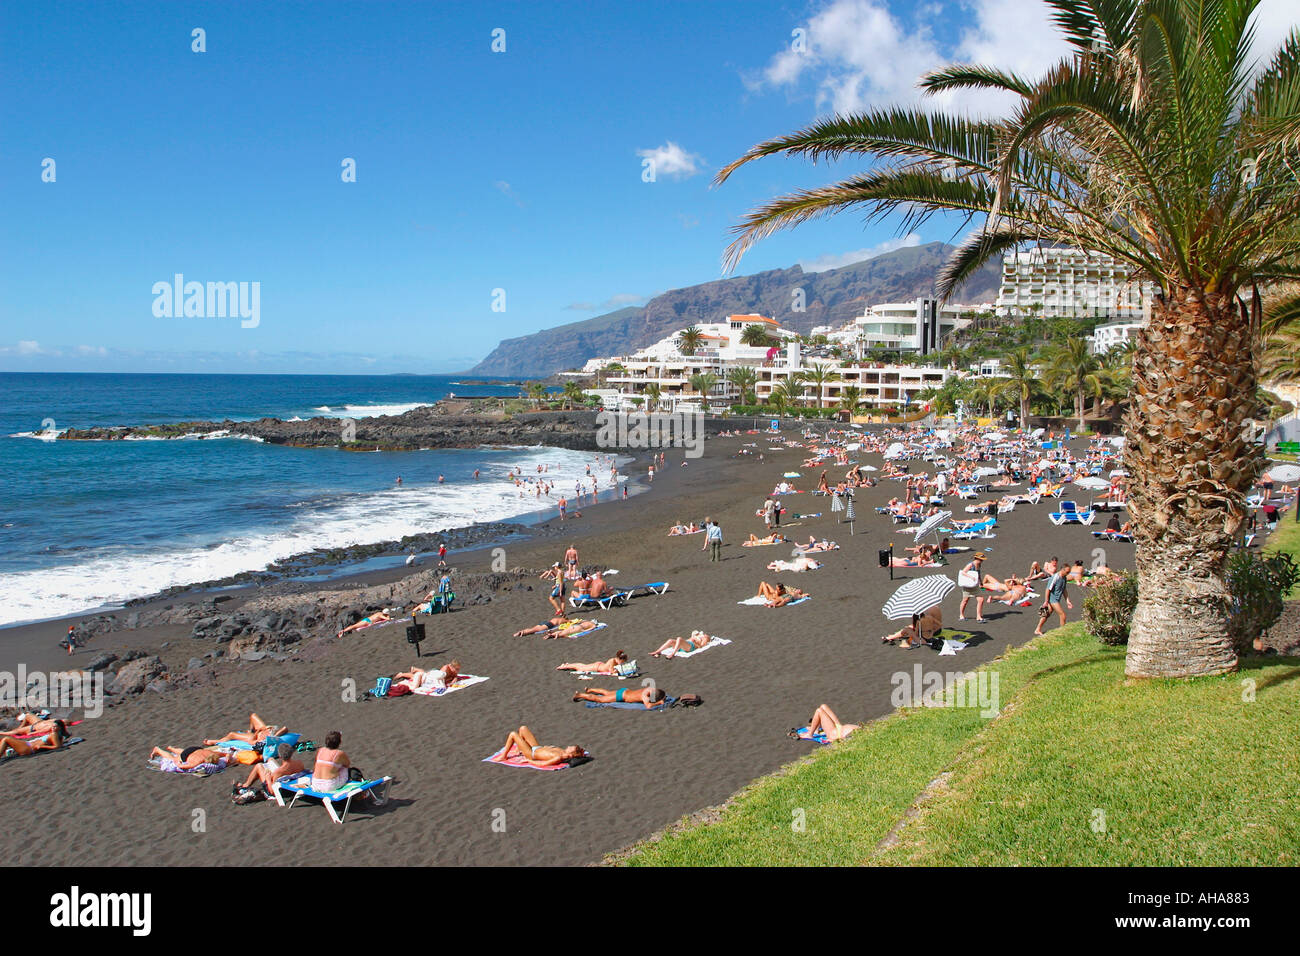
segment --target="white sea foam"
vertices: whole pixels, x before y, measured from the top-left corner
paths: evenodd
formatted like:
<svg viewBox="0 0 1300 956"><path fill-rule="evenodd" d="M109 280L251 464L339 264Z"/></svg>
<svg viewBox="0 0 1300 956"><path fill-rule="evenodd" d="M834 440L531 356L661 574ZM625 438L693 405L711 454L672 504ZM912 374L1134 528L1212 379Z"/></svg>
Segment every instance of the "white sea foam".
<svg viewBox="0 0 1300 956"><path fill-rule="evenodd" d="M319 417L354 418L362 418L400 415L417 408L428 407L431 403L416 402L401 404L366 404L334 406L317 406L312 410L320 413Z"/></svg>
<svg viewBox="0 0 1300 956"><path fill-rule="evenodd" d="M8 436L12 438L29 438L48 442L53 441L68 429L50 429L37 432L24 432L14 433Z"/></svg>
<svg viewBox="0 0 1300 956"><path fill-rule="evenodd" d="M543 448L495 449L484 464L482 479L440 485L408 486L361 494L332 493L287 506L283 525L256 532L235 534L212 546L176 545L144 550L126 548L81 552L76 562L36 571L22 571L0 575L0 625L66 616L143 597L166 588L213 580L267 567L270 563L320 548L338 548L398 539L404 536L520 517L545 509L551 517L562 494L572 502L575 479L586 481L585 468L592 464L602 501L613 493L607 465L595 468L596 453ZM536 498L529 488L523 497L506 473L518 464L524 481L536 481L539 462L549 466L545 478L556 486L550 497Z"/></svg>

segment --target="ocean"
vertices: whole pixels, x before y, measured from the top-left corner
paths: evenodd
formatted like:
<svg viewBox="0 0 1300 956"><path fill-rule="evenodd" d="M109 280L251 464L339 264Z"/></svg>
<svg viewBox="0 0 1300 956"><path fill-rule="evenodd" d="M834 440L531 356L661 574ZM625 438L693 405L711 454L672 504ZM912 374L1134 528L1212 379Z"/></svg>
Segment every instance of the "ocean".
<svg viewBox="0 0 1300 956"><path fill-rule="evenodd" d="M357 418L398 413L455 394L517 396L517 388L459 385L449 376L174 375L0 373L0 626L59 617L111 606L164 589L264 569L269 563L311 550L367 544L490 521L529 520L555 513L554 498L522 496L508 473L518 466L527 479L543 464L558 493L570 495L589 465L603 492L609 485L608 465L599 471L594 453L551 448L467 449L364 453L277 446L238 436L238 430L180 439L98 442L51 441L41 436L70 427L325 416Z"/></svg>

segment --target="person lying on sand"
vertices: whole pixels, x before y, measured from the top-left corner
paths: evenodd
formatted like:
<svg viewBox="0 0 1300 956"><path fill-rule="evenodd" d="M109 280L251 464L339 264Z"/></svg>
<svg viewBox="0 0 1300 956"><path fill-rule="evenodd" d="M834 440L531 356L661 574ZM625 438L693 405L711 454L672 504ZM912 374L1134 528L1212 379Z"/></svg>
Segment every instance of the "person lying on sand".
<svg viewBox="0 0 1300 956"><path fill-rule="evenodd" d="M615 673L616 667L627 662L627 653L620 649L613 657L605 661L586 663L567 662L557 665L556 669L581 673L601 674L611 676Z"/></svg>
<svg viewBox="0 0 1300 956"><path fill-rule="evenodd" d="M566 623L567 619L562 613L545 621L533 626L514 632L513 637L519 637L537 634L546 633Z"/></svg>
<svg viewBox="0 0 1300 956"><path fill-rule="evenodd" d="M1005 582L1001 582L1001 587L996 588L992 587L986 582L984 586L989 590L996 590L1001 592L992 596L989 600L996 601L1007 605L1011 605L1024 600L1028 595L1028 587L1024 581L1012 575ZM986 575L986 579L990 577Z"/></svg>
<svg viewBox="0 0 1300 956"><path fill-rule="evenodd" d="M14 726L6 729L3 733L30 735L48 733L59 721L49 718L47 710L39 713L24 712L17 715Z"/></svg>
<svg viewBox="0 0 1300 956"><path fill-rule="evenodd" d="M814 739L816 734L820 731L824 733L829 743L844 739L861 725L841 723L836 715L826 704L821 704L808 721L806 733L801 733L796 729L792 728L789 733L790 737L798 739Z"/></svg>
<svg viewBox="0 0 1300 956"><path fill-rule="evenodd" d="M20 738L8 735L0 736L0 757L17 756L28 756L38 751L59 749L67 737L67 729L64 720L54 720L49 730L37 737Z"/></svg>
<svg viewBox="0 0 1300 956"><path fill-rule="evenodd" d="M673 526L668 533L668 536L685 535L697 533L701 530L693 521L688 525L679 523Z"/></svg>
<svg viewBox="0 0 1300 956"><path fill-rule="evenodd" d="M452 660L444 668L424 670L414 666L410 671L397 673L393 679L394 683L401 683L408 687L412 692L444 689L460 676L460 661Z"/></svg>
<svg viewBox="0 0 1300 956"><path fill-rule="evenodd" d="M767 582L760 582L759 589L759 596L764 597L767 602L766 606L770 608L782 607L807 595L802 590L779 583L774 585Z"/></svg>
<svg viewBox="0 0 1300 956"><path fill-rule="evenodd" d="M788 560L775 560L768 565L766 569L777 572L785 571L792 572L801 572L815 570L822 567L821 563L812 558L801 555Z"/></svg>
<svg viewBox="0 0 1300 956"><path fill-rule="evenodd" d="M838 550L839 546L836 542L825 539L817 541L814 536L810 535L808 544L800 546L800 550L804 553L814 553L834 550Z"/></svg>
<svg viewBox="0 0 1300 956"><path fill-rule="evenodd" d="M576 638L593 631L599 626L599 622L593 619L589 620L570 619L558 617L543 623L522 630L515 633L515 637L537 634L543 634L544 639L565 638Z"/></svg>
<svg viewBox="0 0 1300 956"><path fill-rule="evenodd" d="M689 638L675 637L668 640L652 653L651 657L658 657L662 656L666 659L671 659L678 653L682 651L689 653L701 649L712 640L711 636L699 630L694 630Z"/></svg>
<svg viewBox="0 0 1300 956"><path fill-rule="evenodd" d="M663 689L655 687L628 687L612 691L599 688L591 688L575 693L572 698L574 702L617 703L640 703L647 709L651 709L663 702L667 695Z"/></svg>
<svg viewBox="0 0 1300 956"><path fill-rule="evenodd" d="M249 719L249 730L245 732L232 732L220 738L203 740L204 746L232 741L241 741L249 743L258 743L264 741L267 736L280 736L287 731L287 726L271 727L255 713L251 713Z"/></svg>
<svg viewBox="0 0 1300 956"><path fill-rule="evenodd" d="M748 547L786 543L788 541L779 533L774 533L765 537L760 538L751 533L748 541L742 543L741 547Z"/></svg>
<svg viewBox="0 0 1300 956"><path fill-rule="evenodd" d="M336 637L341 637L345 634L353 631L367 628L373 625L388 622L393 619L388 610L384 609L367 616L355 623L337 632Z"/></svg>
<svg viewBox="0 0 1300 956"><path fill-rule="evenodd" d="M574 745L566 747L548 746L540 745L535 735L527 726L522 726L516 731L512 731L507 737L504 749L492 759L503 762L515 754L534 766L545 767L564 763L587 756L587 752L582 747Z"/></svg>
<svg viewBox="0 0 1300 956"><path fill-rule="evenodd" d="M272 784L279 779L305 773L305 765L296 758L294 745L286 743L280 743L272 757L252 766L249 775L241 787L246 789L252 787L255 782L260 782L268 792L272 789Z"/></svg>
<svg viewBox="0 0 1300 956"><path fill-rule="evenodd" d="M157 757L161 759L164 765L172 764L181 770L191 770L205 764L212 764L223 766L232 759L232 753L207 747L191 747L182 749L174 747L154 747L150 754L150 759Z"/></svg>

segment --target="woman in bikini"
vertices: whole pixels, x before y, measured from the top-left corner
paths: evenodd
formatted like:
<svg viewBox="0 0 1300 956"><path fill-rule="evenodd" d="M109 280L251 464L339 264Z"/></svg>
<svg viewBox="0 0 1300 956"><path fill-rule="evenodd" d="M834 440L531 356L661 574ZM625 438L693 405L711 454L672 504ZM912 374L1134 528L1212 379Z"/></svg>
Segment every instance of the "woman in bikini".
<svg viewBox="0 0 1300 956"><path fill-rule="evenodd" d="M452 660L442 669L423 670L415 666L408 672L400 672L394 676L394 683L402 683L413 691L442 689L452 684L460 675L460 661Z"/></svg>
<svg viewBox="0 0 1300 956"><path fill-rule="evenodd" d="M580 746L557 747L540 745L535 735L527 726L521 726L517 731L513 731L508 735L504 748L493 760L504 761L516 754L533 766L541 767L554 766L587 756L586 751Z"/></svg>
<svg viewBox="0 0 1300 956"><path fill-rule="evenodd" d="M648 710L660 705L666 698L666 692L659 687L635 687L631 688L622 688L612 691L599 688L591 688L575 693L572 699L575 703L582 701L600 703L640 703Z"/></svg>
<svg viewBox="0 0 1300 956"><path fill-rule="evenodd" d="M671 659L678 653L683 651L690 653L701 649L711 641L712 637L699 630L694 630L689 638L675 637L667 641L651 654L652 658L662 656L666 659Z"/></svg>
<svg viewBox="0 0 1300 956"><path fill-rule="evenodd" d="M14 756L29 756L37 751L59 749L68 735L65 721L55 720L49 730L37 736L21 738L8 735L0 736L0 758L10 755L12 749Z"/></svg>
<svg viewBox="0 0 1300 956"><path fill-rule="evenodd" d="M861 725L841 723L838 718L828 705L822 704L816 710L808 723L806 732L802 733L795 729L789 731L789 736L798 739L815 739L815 735L820 731L824 733L828 742L832 742L844 739Z"/></svg>
<svg viewBox="0 0 1300 956"><path fill-rule="evenodd" d="M251 713L249 720L249 730L245 732L232 732L220 738L203 740L204 746L233 741L240 741L248 743L258 743L264 741L267 736L280 736L287 732L286 726L272 728L255 713Z"/></svg>
<svg viewBox="0 0 1300 956"><path fill-rule="evenodd" d="M760 538L751 533L747 542L742 542L742 547L749 547L785 543L786 539L780 533L774 533L765 537Z"/></svg>
<svg viewBox="0 0 1300 956"><path fill-rule="evenodd" d="M615 670L618 666L627 662L627 653L619 649L614 656L608 660L589 663L566 662L559 665L555 669L582 673L600 674L610 676L614 675Z"/></svg>
<svg viewBox="0 0 1300 956"><path fill-rule="evenodd" d="M394 619L386 608L365 617L359 621L337 632L336 637L341 637L345 634L357 630L364 629L376 624L385 623Z"/></svg>
<svg viewBox="0 0 1300 956"><path fill-rule="evenodd" d="M150 758L158 757L165 763L172 762L181 770L192 770L204 764L214 764L222 767L233 758L231 752L205 747L191 747L183 749L172 747L154 747L150 754Z"/></svg>
<svg viewBox="0 0 1300 956"><path fill-rule="evenodd" d="M348 756L340 749L341 741L341 732L331 731L326 737L324 747L317 750L312 772L311 785L312 789L323 792L334 792L348 783L351 766Z"/></svg>
<svg viewBox="0 0 1300 956"><path fill-rule="evenodd" d="M768 597L766 607L771 608L779 608L807 596L801 589L787 586L783 584L777 584L774 595Z"/></svg>

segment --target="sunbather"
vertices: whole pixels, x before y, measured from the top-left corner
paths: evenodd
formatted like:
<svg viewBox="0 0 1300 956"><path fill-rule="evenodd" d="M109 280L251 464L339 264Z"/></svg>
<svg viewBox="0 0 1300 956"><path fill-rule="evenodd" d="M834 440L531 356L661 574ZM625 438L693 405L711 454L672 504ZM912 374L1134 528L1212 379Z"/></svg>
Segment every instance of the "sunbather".
<svg viewBox="0 0 1300 956"><path fill-rule="evenodd" d="M775 560L767 566L768 570L777 571L801 572L819 569L823 565L812 558L801 555L788 560Z"/></svg>
<svg viewBox="0 0 1300 956"><path fill-rule="evenodd" d="M249 730L245 732L232 732L220 738L204 740L204 746L232 741L241 741L249 743L258 743L264 741L267 736L281 736L288 730L285 726L273 727L265 722L255 713L251 713L249 719Z"/></svg>
<svg viewBox="0 0 1300 956"><path fill-rule="evenodd" d="M551 631L567 622L568 619L561 613L545 621L533 626L514 632L513 637L519 637L550 632Z"/></svg>
<svg viewBox="0 0 1300 956"><path fill-rule="evenodd" d="M269 791L275 781L285 777L289 777L306 772L304 764L296 758L294 745L282 743L276 748L276 752L271 758L252 766L250 773L243 784L243 788L250 788L258 781Z"/></svg>
<svg viewBox="0 0 1300 956"><path fill-rule="evenodd" d="M6 729L3 733L18 734L29 736L48 733L59 721L48 717L48 710L40 713L33 713L25 712L18 715L14 726Z"/></svg>
<svg viewBox="0 0 1300 956"><path fill-rule="evenodd" d="M535 735L527 726L521 726L517 731L513 731L508 735L503 751L493 759L503 762L515 754L534 766L545 767L567 762L587 756L586 751L580 746L557 747L540 745Z"/></svg>
<svg viewBox="0 0 1300 956"><path fill-rule="evenodd" d="M348 783L351 766L349 756L340 749L341 743L341 733L337 731L330 731L325 738L325 746L317 750L312 772L311 785L312 789L324 792L336 791Z"/></svg>
<svg viewBox="0 0 1300 956"><path fill-rule="evenodd" d="M991 590L996 590L1000 592L987 599L1009 605L1023 601L1028 595L1028 586L1024 581L1012 575L998 588L990 588L986 582L985 587ZM986 581L990 576L986 576Z"/></svg>
<svg viewBox="0 0 1300 956"><path fill-rule="evenodd" d="M667 641L651 654L652 658L662 656L666 659L671 659L679 652L684 651L689 653L701 649L712 640L711 636L699 630L694 630L689 638L675 637Z"/></svg>
<svg viewBox="0 0 1300 956"><path fill-rule="evenodd" d="M567 662L557 666L556 669L584 673L610 675L614 674L618 666L627 662L627 654L620 649L613 657L605 661L600 661L589 663L581 663Z"/></svg>
<svg viewBox="0 0 1300 956"><path fill-rule="evenodd" d="M912 615L911 625L906 625L892 634L882 637L882 643L897 643L898 647L909 648L920 646L928 642L927 633L931 639L942 626L942 610L938 605L921 615Z"/></svg>
<svg viewBox="0 0 1300 956"><path fill-rule="evenodd" d="M774 533L765 537L760 538L751 533L748 541L742 543L741 547L748 547L786 543L787 540L779 533Z"/></svg>
<svg viewBox="0 0 1300 956"><path fill-rule="evenodd" d="M759 588L759 594L767 599L766 606L770 608L782 607L794 601L807 596L802 590L779 583L774 586L765 582L761 582Z"/></svg>
<svg viewBox="0 0 1300 956"><path fill-rule="evenodd" d="M336 637L341 637L345 634L353 631L367 628L373 625L388 622L394 619L387 609L384 609L369 615L337 632Z"/></svg>
<svg viewBox="0 0 1300 956"><path fill-rule="evenodd" d="M836 715L826 704L821 704L809 720L806 732L801 733L794 728L789 732L789 736L799 739L814 739L819 731L825 734L828 742L832 742L844 739L861 725L841 723Z"/></svg>
<svg viewBox="0 0 1300 956"><path fill-rule="evenodd" d="M444 668L424 670L414 666L410 671L396 674L393 682L403 684L413 692L424 691L433 691L442 689L454 682L460 674L460 661L452 660Z"/></svg>
<svg viewBox="0 0 1300 956"><path fill-rule="evenodd" d="M181 770L192 770L204 764L214 764L223 768L232 758L231 752L205 747L184 748L166 747L153 747L149 758L159 757L165 765L171 763Z"/></svg>
<svg viewBox="0 0 1300 956"><path fill-rule="evenodd" d="M806 554L834 550L838 550L839 546L836 542L825 539L817 541L814 536L810 535L809 543L800 548Z"/></svg>
<svg viewBox="0 0 1300 956"><path fill-rule="evenodd" d="M651 686L622 688L612 691L599 688L591 688L575 693L572 698L574 702L615 703L640 703L648 710L658 706L666 699L666 692L660 688Z"/></svg>
<svg viewBox="0 0 1300 956"><path fill-rule="evenodd" d="M0 757L10 755L11 749L14 756L28 756L38 751L59 749L67 737L67 729L64 720L55 720L51 728L39 736L23 738L8 735L0 736Z"/></svg>

